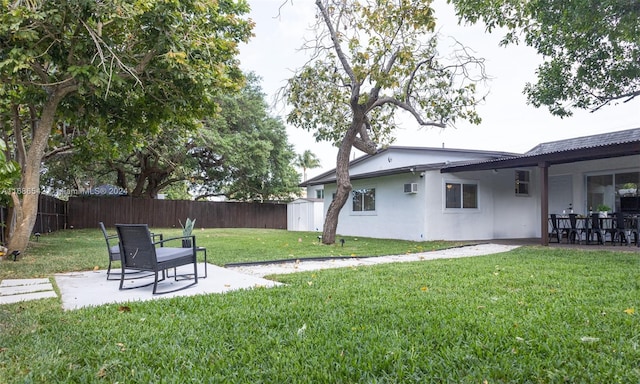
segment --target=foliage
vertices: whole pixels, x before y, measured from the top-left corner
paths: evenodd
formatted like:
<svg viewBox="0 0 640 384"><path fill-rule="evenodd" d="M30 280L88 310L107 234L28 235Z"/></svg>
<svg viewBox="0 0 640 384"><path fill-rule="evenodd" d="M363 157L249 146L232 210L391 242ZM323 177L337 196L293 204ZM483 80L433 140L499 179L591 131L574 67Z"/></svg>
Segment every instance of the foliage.
<svg viewBox="0 0 640 384"><path fill-rule="evenodd" d="M321 166L320 160L317 157L313 152L309 150L305 150L302 154L297 155L294 163L297 167L302 168L303 172L303 178L306 182L307 176L306 170L317 168Z"/></svg>
<svg viewBox="0 0 640 384"><path fill-rule="evenodd" d="M20 187L35 193L24 195L17 207L17 229L10 241L10 248L24 249L35 221L41 164L48 144L57 131L63 132L68 128L84 133L94 129L107 129L110 137L117 137L121 146L110 149L117 153L135 146L139 137L156 133L159 123L168 120L185 123L199 117L212 106L213 100L221 91L237 89L243 79L236 58L239 43L247 41L251 33L252 23L239 17L249 11L245 1L168 1L152 0L132 2L109 0L95 2L82 0L53 0L49 1L1 1L0 6L0 112L3 131L14 133L13 142L23 173Z"/></svg>
<svg viewBox="0 0 640 384"><path fill-rule="evenodd" d="M316 1L319 11L317 28L318 32L313 61L304 67L290 80L286 89L287 100L293 107L288 116L289 122L314 133L319 140L327 140L339 143L343 138L356 108L369 116L365 127L373 141L382 145L391 141L393 130L397 127L393 118L395 111L404 110L414 115L421 126L443 126L460 118L479 123L480 119L473 109L476 103L474 80L464 76L481 67L482 61L469 56L461 45L453 59L448 61L437 50L438 35L434 33L436 20L429 1L421 1L416 4L391 1L350 1L346 2Z"/></svg>
<svg viewBox="0 0 640 384"><path fill-rule="evenodd" d="M52 184L61 182L74 190L79 179L84 183L93 184L98 180L120 186L136 197L154 198L174 185L192 190L198 197L223 196L236 200L252 200L287 199L299 192L297 176L291 164L294 155L283 124L277 119L270 116L259 83L259 78L250 73L246 78L247 82L240 92L229 92L215 98L216 105L201 122L168 120L158 125L156 135L137 135L137 146L117 152L101 150L106 147L122 148L123 144L118 137L111 137L106 130L94 130L74 141L75 149L71 155L53 157L47 161L47 180ZM191 199L186 190L177 195ZM76 171L70 175L65 171L70 167Z"/></svg>
<svg viewBox="0 0 640 384"><path fill-rule="evenodd" d="M5 152L7 150L6 143L0 138L0 205L5 205L9 204L8 191L14 188L19 177L20 169L16 161L7 160Z"/></svg>
<svg viewBox="0 0 640 384"><path fill-rule="evenodd" d="M268 107L257 76L250 73L247 77L247 83L239 94L227 94L217 99L221 113L206 119L193 148L191 154L198 163L197 172L193 177L192 187L199 199L214 196L224 196L232 200L248 201L289 200L300 192L298 187L299 177L292 165L295 154L287 136L286 129L282 121L269 115Z"/></svg>
<svg viewBox="0 0 640 384"><path fill-rule="evenodd" d="M130 4L115 0L94 3L74 0L37 2L37 6L29 7L19 2L4 2L0 26L2 54L0 58L0 75L7 86L3 98L22 104L29 101L37 109L45 91L59 83L74 84L73 95L63 102L60 110L68 122L72 116L80 117L71 121L73 128L108 127L111 134L136 140L135 129L144 126L152 132L159 121L176 115L176 108L180 107L179 114L188 117L209 107L213 98L223 90L236 89L242 78L235 59L238 43L248 39L252 24L237 17L248 10L246 3L185 1L181 2L149 1Z"/></svg>
<svg viewBox="0 0 640 384"><path fill-rule="evenodd" d="M188 186L186 181L181 182L177 182L170 185L161 191L164 193L167 200L192 200L192 196L188 193Z"/></svg>
<svg viewBox="0 0 640 384"><path fill-rule="evenodd" d="M3 349L0 375L7 383L30 382L291 382L451 382L462 383L503 382L571 382L634 383L640 381L638 339L638 285L636 281L637 254L633 253L536 248L489 256L309 272L276 277L286 286L232 292L221 295L203 295L109 305L71 311L61 311L59 300L49 299L0 307L0 322Z"/></svg>
<svg viewBox="0 0 640 384"><path fill-rule="evenodd" d="M193 229L196 221L195 217L194 219L187 218L184 225L183 225L181 221L180 224L182 228L182 236L191 236L193 231Z"/></svg>
<svg viewBox="0 0 640 384"><path fill-rule="evenodd" d="M135 147L114 153L110 151L99 151L106 140L112 147L119 147L120 142L115 138L111 139L105 136L105 130L97 130L75 140L73 153L65 156L57 156L47 161L47 177L54 182L81 183L91 185L100 184L105 182L119 186L135 197L156 198L158 194L174 184L182 183L182 187L192 174L195 162L190 155L190 149L194 146L193 139L201 125L194 122L176 122L172 119L159 124L155 135L139 135ZM76 171L71 178L65 178L63 169L70 163ZM180 195L190 199L189 194L185 191Z"/></svg>
<svg viewBox="0 0 640 384"><path fill-rule="evenodd" d="M434 33L436 21L430 1L399 2L391 0L371 1L316 0L317 12L316 37L307 48L312 49L312 59L289 80L283 94L292 108L287 117L288 122L313 133L317 140L326 140L335 143L339 148L336 166L337 192L328 210L324 224L323 243L334 243L339 212L348 198L351 189L348 168L352 146L368 154L374 154L378 147L392 142L397 125L394 118L400 111L410 114L420 126L444 128L462 118L476 124L481 121L474 108L480 99L476 94L475 82L484 79L483 61L470 55L462 45L458 44L448 59L438 52L438 35Z"/></svg>
<svg viewBox="0 0 640 384"><path fill-rule="evenodd" d="M640 41L637 36L640 25L640 7L637 1L599 0L534 0L530 1L510 0L492 0L488 1L468 0L448 0L455 5L459 16L473 23L483 21L489 32L502 27L507 29L501 44L518 43L521 39L546 59L537 69L537 83L526 85L525 92L530 103L538 107L547 106L553 115L570 116L573 109L597 110L605 105L621 101L626 102L640 95Z"/></svg>

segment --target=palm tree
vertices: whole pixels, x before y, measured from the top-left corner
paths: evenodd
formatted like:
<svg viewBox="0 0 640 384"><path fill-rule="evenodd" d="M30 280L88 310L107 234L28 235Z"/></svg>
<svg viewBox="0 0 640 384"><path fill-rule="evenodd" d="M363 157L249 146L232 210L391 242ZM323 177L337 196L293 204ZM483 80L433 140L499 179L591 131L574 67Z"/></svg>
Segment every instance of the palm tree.
<svg viewBox="0 0 640 384"><path fill-rule="evenodd" d="M305 150L303 154L298 154L294 163L295 166L302 168L304 181L308 180L307 179L307 172L306 174L307 169L319 168L321 166L320 161L314 153L309 150Z"/></svg>

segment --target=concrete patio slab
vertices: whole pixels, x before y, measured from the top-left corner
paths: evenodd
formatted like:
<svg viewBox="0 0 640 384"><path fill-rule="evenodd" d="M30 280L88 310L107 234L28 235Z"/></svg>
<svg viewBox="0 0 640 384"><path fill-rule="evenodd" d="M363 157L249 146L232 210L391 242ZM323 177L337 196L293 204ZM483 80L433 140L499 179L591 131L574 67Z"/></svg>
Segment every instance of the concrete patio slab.
<svg viewBox="0 0 640 384"><path fill-rule="evenodd" d="M208 264L208 278L199 277L198 284L179 291L163 294L152 295L153 285L133 289L119 290L119 280L106 280L106 270L56 274L55 279L61 294L63 309L69 310L112 303L123 303L135 301L155 300L181 296L189 296L202 294L221 293L242 289L249 289L259 287L273 287L281 284L270 280L237 272L214 265ZM158 284L158 292L166 291L190 284L190 280L176 281L171 277ZM142 277L144 278L125 280L125 287L132 287L147 284L153 281L153 277ZM191 265L178 268L178 275L193 272ZM198 263L199 275L204 273L204 263Z"/></svg>

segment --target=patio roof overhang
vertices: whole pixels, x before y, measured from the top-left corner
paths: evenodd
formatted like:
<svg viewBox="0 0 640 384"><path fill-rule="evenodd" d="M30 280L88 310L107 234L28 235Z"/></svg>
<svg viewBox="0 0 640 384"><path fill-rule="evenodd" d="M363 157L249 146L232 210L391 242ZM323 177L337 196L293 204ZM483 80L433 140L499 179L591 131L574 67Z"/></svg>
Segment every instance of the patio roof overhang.
<svg viewBox="0 0 640 384"><path fill-rule="evenodd" d="M541 210L540 214L541 228L541 244L545 246L549 245L548 224L548 170L550 166L554 165L601 159L630 156L640 154L640 141L636 140L589 146L558 151L553 151L493 160L489 161L463 164L454 164L442 168L440 173L452 173L457 172L532 167L538 167L540 171L541 197Z"/></svg>
<svg viewBox="0 0 640 384"><path fill-rule="evenodd" d="M559 164L563 164L584 161L627 156L636 155L640 154L640 142L634 141L635 142L618 143L606 145L582 148L578 148L569 150L531 155L525 155L499 159L488 161L463 164L453 164L442 168L440 173L452 173L457 172L486 170L527 167L535 167L545 163L548 166Z"/></svg>

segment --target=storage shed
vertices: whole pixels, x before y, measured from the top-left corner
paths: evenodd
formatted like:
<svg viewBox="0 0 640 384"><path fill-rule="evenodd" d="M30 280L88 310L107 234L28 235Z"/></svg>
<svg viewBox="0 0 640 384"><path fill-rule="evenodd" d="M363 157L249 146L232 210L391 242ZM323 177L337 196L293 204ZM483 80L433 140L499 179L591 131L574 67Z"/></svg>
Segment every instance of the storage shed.
<svg viewBox="0 0 640 384"><path fill-rule="evenodd" d="M299 198L287 204L287 229L290 231L323 231L324 215L324 203L322 199L310 198Z"/></svg>

